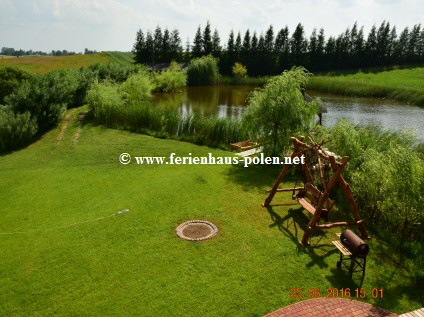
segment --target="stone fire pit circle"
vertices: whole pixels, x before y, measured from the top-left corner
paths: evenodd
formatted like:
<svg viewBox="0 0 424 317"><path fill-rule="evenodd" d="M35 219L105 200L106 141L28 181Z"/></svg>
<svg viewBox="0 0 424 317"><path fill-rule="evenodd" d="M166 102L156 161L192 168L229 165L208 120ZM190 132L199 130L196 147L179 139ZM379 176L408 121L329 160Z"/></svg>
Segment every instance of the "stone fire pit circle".
<svg viewBox="0 0 424 317"><path fill-rule="evenodd" d="M191 220L185 222L181 224L176 228L176 232L177 236L183 239L191 241L199 241L209 239L216 235L218 232L218 228L212 223L208 221L202 220Z"/></svg>

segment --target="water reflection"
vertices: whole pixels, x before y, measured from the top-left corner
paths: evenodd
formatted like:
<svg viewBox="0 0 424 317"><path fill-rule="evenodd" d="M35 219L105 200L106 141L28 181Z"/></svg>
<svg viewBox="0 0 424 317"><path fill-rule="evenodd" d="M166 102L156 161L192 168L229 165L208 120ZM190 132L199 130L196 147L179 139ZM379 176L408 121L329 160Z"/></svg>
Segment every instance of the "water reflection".
<svg viewBox="0 0 424 317"><path fill-rule="evenodd" d="M420 139L424 139L424 108L408 105L397 101L371 98L356 98L326 94L320 92L308 91L307 93L315 97L320 97L327 107L328 113L323 114L323 125L329 127L333 126L342 118L346 119L356 124L367 124L371 123L379 125L385 129L393 129L397 130L408 129L414 129ZM183 116L197 111L207 115L214 115L221 118L228 117L234 119L240 119L247 103L247 98L256 87L250 86L204 86L202 87L187 87L182 93L162 94L158 94L154 96L154 104L163 107L169 107L178 110Z"/></svg>
<svg viewBox="0 0 424 317"><path fill-rule="evenodd" d="M358 98L332 95L319 92L309 92L314 96L320 97L322 101L326 104L328 111L323 117L323 125L329 127L334 126L339 120L343 118L356 124L374 124L379 126L386 130L392 129L397 130L413 130L420 139L424 139L424 108L405 104L392 100L372 98Z"/></svg>
<svg viewBox="0 0 424 317"><path fill-rule="evenodd" d="M191 113L194 111L200 112L206 115L216 115L221 118L229 117L235 119L241 118L244 109L247 103L247 99L250 94L255 88L251 86L202 86L198 87L187 87L183 92L171 94L156 94L154 97L154 103L160 106L165 107L176 108L183 115Z"/></svg>

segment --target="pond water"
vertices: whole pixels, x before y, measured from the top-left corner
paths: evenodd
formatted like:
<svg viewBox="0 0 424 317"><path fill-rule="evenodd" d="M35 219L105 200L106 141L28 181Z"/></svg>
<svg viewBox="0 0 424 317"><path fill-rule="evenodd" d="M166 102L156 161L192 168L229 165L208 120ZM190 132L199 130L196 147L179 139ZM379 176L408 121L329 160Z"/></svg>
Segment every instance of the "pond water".
<svg viewBox="0 0 424 317"><path fill-rule="evenodd" d="M323 125L329 127L333 126L342 118L346 119L356 124L366 124L370 123L378 125L385 129L393 129L397 130L408 129L413 129L421 140L424 140L424 108L417 107L393 100L372 98L362 98L341 96L312 91L307 91L308 95L321 98L328 110L328 113L323 114ZM205 86L203 87L187 87L186 90L180 93L164 94L158 94L154 96L154 102L160 106L176 108L183 114L191 113L198 110L206 115L216 115L220 117L241 118L243 112L247 104L247 98L256 87L250 86Z"/></svg>

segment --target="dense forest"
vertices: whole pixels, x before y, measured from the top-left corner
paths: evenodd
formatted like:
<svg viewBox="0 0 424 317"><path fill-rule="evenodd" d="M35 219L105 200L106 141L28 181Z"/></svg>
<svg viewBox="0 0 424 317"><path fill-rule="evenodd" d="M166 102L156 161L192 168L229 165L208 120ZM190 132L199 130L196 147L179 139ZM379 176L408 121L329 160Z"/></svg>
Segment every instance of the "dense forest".
<svg viewBox="0 0 424 317"><path fill-rule="evenodd" d="M145 33L140 29L137 33L133 49L136 63L151 64L168 63L172 60L187 62L193 58L211 54L220 60L219 66L222 74L231 74L231 69L235 62L241 63L247 67L248 74L255 76L277 74L295 65L302 65L312 71L318 71L360 68L424 63L424 30L419 23L411 28L407 27L399 33L389 22L383 21L379 27L373 26L367 35L364 32L364 27L359 27L356 23L338 36L331 36L327 38L323 29L314 29L309 37L305 34L304 28L300 22L291 34L287 26L277 32L271 25L266 31L259 34L255 31L246 30L245 33L231 31L225 45L221 45L221 40L217 29L212 32L209 21L203 29L199 25L192 43L187 40L184 49L178 30L162 30L158 25L153 32L149 30Z"/></svg>

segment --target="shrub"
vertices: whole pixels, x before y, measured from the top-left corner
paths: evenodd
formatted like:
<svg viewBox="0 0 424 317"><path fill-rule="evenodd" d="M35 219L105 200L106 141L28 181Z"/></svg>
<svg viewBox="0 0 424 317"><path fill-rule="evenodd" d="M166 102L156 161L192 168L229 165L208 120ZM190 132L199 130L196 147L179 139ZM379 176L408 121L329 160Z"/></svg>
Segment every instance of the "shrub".
<svg viewBox="0 0 424 317"><path fill-rule="evenodd" d="M42 75L34 76L28 81L24 83L12 94L5 99L5 103L11 107L14 112L19 113L29 112L31 116L36 118L40 130L44 130L49 127L55 125L62 117L68 106L74 102L75 93L78 87L79 83L76 73L70 70L58 70Z"/></svg>
<svg viewBox="0 0 424 317"><path fill-rule="evenodd" d="M343 174L351 186L361 213L368 221L390 231L392 235L397 236L399 241L410 240L424 240L424 234L422 224L424 220L422 209L424 202L424 159L416 148L417 141L413 136L403 132L385 131L375 126L354 126L343 119L327 133L325 137L329 137L331 141L327 146L332 151L340 155L346 155L350 157L349 162Z"/></svg>
<svg viewBox="0 0 424 317"><path fill-rule="evenodd" d="M241 63L237 63L237 61L232 68L232 72L235 77L241 78L246 77L247 73L247 68L243 65Z"/></svg>
<svg viewBox="0 0 424 317"><path fill-rule="evenodd" d="M88 69L84 68L81 68L78 73L74 74L77 78L78 82L78 84L75 90L72 103L67 107L78 107L83 105L85 101L88 91L93 83L96 81L96 74L92 71Z"/></svg>
<svg viewBox="0 0 424 317"><path fill-rule="evenodd" d="M178 92L182 90L186 86L187 82L187 76L185 72L181 71L177 63L176 62L172 62L168 70L166 70L160 73L155 73L154 79L156 87L154 91L163 92Z"/></svg>
<svg viewBox="0 0 424 317"><path fill-rule="evenodd" d="M131 76L123 83L119 85L119 92L121 96L126 103L137 104L142 103L148 100L151 96L151 92L154 87L154 85L148 73L146 72L140 72L142 73L135 74Z"/></svg>
<svg viewBox="0 0 424 317"><path fill-rule="evenodd" d="M272 156L281 155L287 150L290 145L290 137L299 132L303 132L309 129L313 121L313 117L317 112L317 107L316 102L306 103L304 100L300 90L301 86L305 84L310 74L303 68L299 67L285 72L281 75L273 78L267 83L263 89L254 91L252 95L249 99L249 105L244 113L243 122L250 134L252 139L262 145L265 155Z"/></svg>
<svg viewBox="0 0 424 317"><path fill-rule="evenodd" d="M135 74L145 69L145 67L140 65L125 65L117 63L102 64L98 63L88 67L88 69L94 72L100 81L105 81L123 82L127 80L130 76Z"/></svg>
<svg viewBox="0 0 424 317"><path fill-rule="evenodd" d="M9 107L1 106L0 104L0 152L14 149L18 147L26 144L30 142L30 141L36 133L38 128L37 123L35 118L31 118L30 112L26 112L21 114L15 114Z"/></svg>
<svg viewBox="0 0 424 317"><path fill-rule="evenodd" d="M190 63L187 69L187 77L188 85L192 86L201 85L206 85L218 83L219 77L218 60L212 56L208 55L200 58L193 59Z"/></svg>
<svg viewBox="0 0 424 317"><path fill-rule="evenodd" d="M24 82L31 78L31 74L18 68L14 67L6 67L4 68L0 68L0 104L4 102L4 98L12 93Z"/></svg>
<svg viewBox="0 0 424 317"><path fill-rule="evenodd" d="M93 113L94 117L97 122L103 123L111 127L117 127L117 124L122 120L123 114L124 109L123 108L124 103L122 98L118 91L118 88L116 84L109 82L102 83L97 83L93 85L87 94L86 101Z"/></svg>

